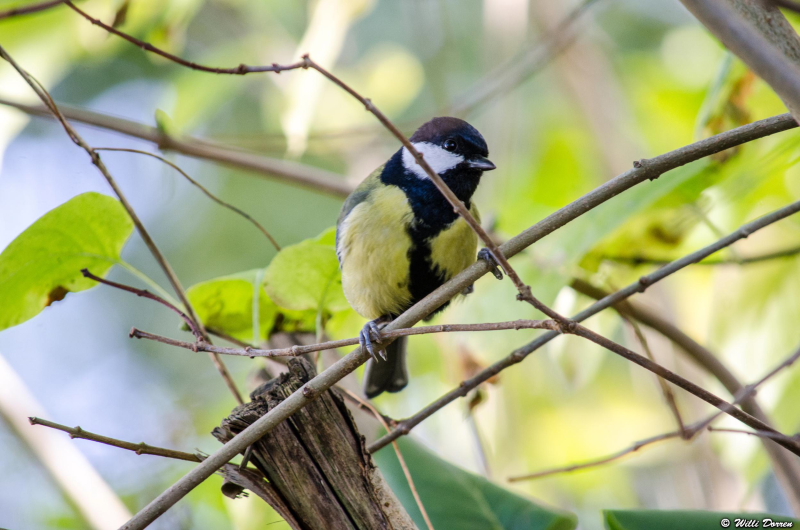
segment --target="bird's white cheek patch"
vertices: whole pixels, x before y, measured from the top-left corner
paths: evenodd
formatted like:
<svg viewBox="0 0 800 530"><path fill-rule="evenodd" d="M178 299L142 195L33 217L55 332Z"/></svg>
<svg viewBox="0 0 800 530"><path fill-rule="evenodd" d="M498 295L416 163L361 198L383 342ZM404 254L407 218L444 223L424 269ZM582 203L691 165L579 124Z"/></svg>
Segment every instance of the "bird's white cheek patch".
<svg viewBox="0 0 800 530"><path fill-rule="evenodd" d="M428 142L419 142L413 144L417 150L423 154L425 159L434 171L440 174L454 167L465 160L463 157L454 153L447 151L441 147ZM429 175L425 171L416 161L408 149L404 146L402 157L404 167L413 173L418 177L424 179L429 179Z"/></svg>

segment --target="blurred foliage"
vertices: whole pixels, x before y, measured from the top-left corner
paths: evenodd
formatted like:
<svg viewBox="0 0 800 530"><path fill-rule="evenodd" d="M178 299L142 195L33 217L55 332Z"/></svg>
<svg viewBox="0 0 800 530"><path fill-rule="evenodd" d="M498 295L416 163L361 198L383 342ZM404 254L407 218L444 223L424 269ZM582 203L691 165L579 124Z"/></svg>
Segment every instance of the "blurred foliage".
<svg viewBox="0 0 800 530"><path fill-rule="evenodd" d="M485 135L499 170L486 176L475 199L500 238L510 237L628 168L633 159L651 157L740 124L786 112L776 95L696 24L677 3L599 0L569 51L541 71L528 71L519 87L495 95L465 116ZM552 17L564 15L570 7L556 1L424 0L401 2L349 0L304 2L240 0L86 0L80 8L110 23L128 6L119 28L195 61L216 65L288 63L315 43L333 42L330 50L312 50L315 57L387 112L406 132L463 101L495 68L540 42ZM63 102L157 125L174 135L189 134L339 172L354 185L397 150L397 144L357 102L310 70L271 75L217 76L180 68L101 31L64 6L34 15L0 21L0 43ZM249 212L273 233L285 249L278 254L238 218L206 201L153 160L111 157L106 160L179 273L204 321L244 341L262 343L275 331L323 332L331 338L354 337L364 322L342 300L330 232L342 199L174 155L174 160L226 200ZM0 350L34 387L45 406L98 430L121 417L120 437L185 448L215 449L207 433L231 410L232 402L211 364L196 355L141 341L121 342L131 325L169 335L177 334L178 319L126 294L98 289L44 310L39 317L0 334ZM501 483L507 476L590 460L675 427L652 376L576 337L562 337L507 371L467 400L452 404L418 426L413 435L440 456ZM537 243L512 262L537 296L563 313L575 313L590 302L565 287L577 275L607 289L623 286L655 268L614 258L673 259L700 248L751 219L800 198L797 132L766 138L685 167L634 188ZM600 509L703 509L789 513L757 439L717 433L687 445L671 441L606 467L506 486L522 504L529 495L579 515L582 529L599 530L605 523ZM686 269L639 298L717 354L745 383L761 375L797 347L800 291L797 257L738 267L736 259L800 245L800 222L792 217L715 256L735 263ZM45 213L89 189L109 193L82 152L74 157L62 130L0 107L0 247L8 244ZM477 371L538 335L531 330L413 337L410 341L411 384L401 394L380 396L376 405L393 417L408 417ZM16 486L0 490L0 527L80 526L71 508L44 478L23 476L29 489L50 492L39 504L21 487L20 452L0 458L0 473ZM223 499L212 479L172 512L164 527L246 529L277 522L279 516L255 501ZM156 464L106 448L86 449L92 461L134 510L186 471L176 464ZM513 285L487 278L477 282L475 294L453 303L435 322L480 322L539 317L530 307L515 302ZM758 395L782 432L800 429L797 369L776 378ZM720 386L655 334L647 336L658 361L723 396ZM638 351L642 347L615 314L603 313L588 322L594 329ZM163 285L168 285L135 236L122 254L125 261ZM11 69L0 64L0 97L31 102L34 97ZM226 359L241 387L251 386L261 360ZM686 420L699 419L709 408L680 392L677 400ZM126 138L91 130L92 145L142 146ZM420 482L425 486L425 467L445 466L424 451ZM422 494L433 516L438 494ZM405 479L384 465L397 490ZM0 0L0 10L21 4L18 0ZM110 231L115 218L108 214L101 222ZM313 279L300 269L316 263ZM413 456L423 450L404 440ZM343 16L325 15L338 4Z"/></svg>

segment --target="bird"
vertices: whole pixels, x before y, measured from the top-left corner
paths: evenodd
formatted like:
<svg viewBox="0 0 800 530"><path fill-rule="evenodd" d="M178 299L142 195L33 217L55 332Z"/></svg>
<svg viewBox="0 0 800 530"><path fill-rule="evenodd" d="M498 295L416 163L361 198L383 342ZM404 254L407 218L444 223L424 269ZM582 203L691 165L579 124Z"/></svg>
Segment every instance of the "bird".
<svg viewBox="0 0 800 530"><path fill-rule="evenodd" d="M485 248L478 253L478 236L455 210L407 148L403 146L385 163L369 175L346 199L337 222L336 249L341 269L343 293L354 310L369 320L359 335L360 345L371 354L365 374L364 393L370 399L384 392L399 392L409 383L406 362L406 337L401 337L377 353L374 343L380 343L380 329L417 302L479 259L489 260L496 277L502 278L493 255ZM479 213L472 199L484 173L497 168L488 158L488 148L484 137L466 121L452 117L436 117L422 125L408 140L479 221ZM427 318L444 309L445 303Z"/></svg>

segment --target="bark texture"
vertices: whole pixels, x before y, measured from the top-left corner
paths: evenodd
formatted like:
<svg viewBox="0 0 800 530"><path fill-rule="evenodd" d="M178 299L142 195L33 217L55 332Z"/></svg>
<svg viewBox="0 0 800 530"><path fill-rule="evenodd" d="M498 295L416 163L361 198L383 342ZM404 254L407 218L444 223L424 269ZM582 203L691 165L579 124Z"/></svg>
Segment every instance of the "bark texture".
<svg viewBox="0 0 800 530"><path fill-rule="evenodd" d="M396 530L417 528L385 483L366 450L364 440L337 390L328 390L251 446L249 460L266 478L267 482L261 481L261 495L295 529L309 530L326 529L387 529ZM222 442L227 442L313 378L317 373L306 359L296 358L289 361L289 371L264 384L251 394L252 401L236 408L212 434ZM238 484L242 482L235 477L228 477Z"/></svg>

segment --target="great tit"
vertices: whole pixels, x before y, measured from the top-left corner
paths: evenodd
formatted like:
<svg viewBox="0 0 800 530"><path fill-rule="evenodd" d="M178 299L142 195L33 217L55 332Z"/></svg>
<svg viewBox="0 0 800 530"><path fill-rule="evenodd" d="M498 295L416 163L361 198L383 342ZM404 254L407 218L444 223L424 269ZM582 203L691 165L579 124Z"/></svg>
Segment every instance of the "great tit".
<svg viewBox="0 0 800 530"><path fill-rule="evenodd" d="M370 352L365 378L365 393L370 399L385 391L396 392L408 385L408 375L405 363L406 337L401 337L379 353L385 358L383 362L378 360L373 343L380 341L380 328L476 261L476 256L491 260L491 254L477 254L478 238L466 222L451 206L407 148L403 147L359 185L345 202L338 220L336 243L345 295L351 305L360 315L371 320L360 333L361 346ZM437 117L421 126L409 140L478 220L480 215L471 199L484 172L496 169L489 159L487 145L482 135L464 120L451 117Z"/></svg>

